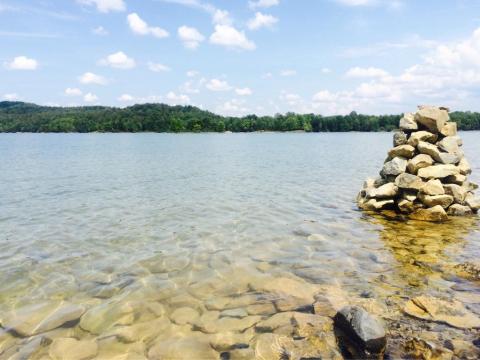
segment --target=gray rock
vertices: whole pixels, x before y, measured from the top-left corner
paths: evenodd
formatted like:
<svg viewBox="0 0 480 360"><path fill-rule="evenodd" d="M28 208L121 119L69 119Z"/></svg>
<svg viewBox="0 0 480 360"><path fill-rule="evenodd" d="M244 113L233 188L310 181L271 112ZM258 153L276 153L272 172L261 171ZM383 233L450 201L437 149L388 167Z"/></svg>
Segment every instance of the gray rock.
<svg viewBox="0 0 480 360"><path fill-rule="evenodd" d="M407 143L407 135L402 131L398 131L394 133L393 140L393 146L395 147L401 145L403 145Z"/></svg>
<svg viewBox="0 0 480 360"><path fill-rule="evenodd" d="M445 152L453 154L459 154L460 150L457 139L458 138L450 136L442 139L441 141L437 142L437 147Z"/></svg>
<svg viewBox="0 0 480 360"><path fill-rule="evenodd" d="M388 183L384 185L383 185L378 188L371 188L366 191L366 193L367 197L372 198L383 199L388 198L392 198L396 196L398 192L398 187L393 183Z"/></svg>
<svg viewBox="0 0 480 360"><path fill-rule="evenodd" d="M440 152L438 158L437 162L444 164L457 164L461 160L461 156L459 154L449 153Z"/></svg>
<svg viewBox="0 0 480 360"><path fill-rule="evenodd" d="M395 180L395 183L398 188L405 189L419 190L424 184L421 178L415 175L410 174L406 173L402 173L404 174L400 174Z"/></svg>
<svg viewBox="0 0 480 360"><path fill-rule="evenodd" d="M475 212L477 212L480 208L480 199L476 197L472 194L470 193L468 193L465 200L466 204Z"/></svg>
<svg viewBox="0 0 480 360"><path fill-rule="evenodd" d="M415 115L415 119L417 123L421 124L434 133L438 134L448 121L449 120L448 111L435 107L431 107L427 106L419 109Z"/></svg>
<svg viewBox="0 0 480 360"><path fill-rule="evenodd" d="M345 336L339 336L340 343L350 349L355 347L357 354L351 354L362 356L381 355L385 350L387 340L385 330L383 324L374 316L370 314L362 308L357 306L345 306L335 315L334 320L335 327L341 331Z"/></svg>
<svg viewBox="0 0 480 360"><path fill-rule="evenodd" d="M383 174L388 176L389 175L395 175L395 176L405 172L406 171L407 161L405 158L399 157L395 157L390 161L384 164L382 171Z"/></svg>

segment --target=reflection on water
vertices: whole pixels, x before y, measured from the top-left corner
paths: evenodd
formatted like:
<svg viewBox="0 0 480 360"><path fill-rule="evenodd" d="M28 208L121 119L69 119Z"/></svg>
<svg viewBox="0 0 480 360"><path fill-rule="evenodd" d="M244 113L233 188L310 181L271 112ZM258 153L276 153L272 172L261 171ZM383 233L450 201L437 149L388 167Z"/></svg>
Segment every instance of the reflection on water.
<svg viewBox="0 0 480 360"><path fill-rule="evenodd" d="M424 340L444 349L447 339L471 354L476 333L406 317L401 310L408 298L422 294L456 298L480 315L479 283L461 276L454 270L457 264L476 260L480 254L479 218L457 219L442 225L394 221L357 211L354 200L363 179L375 172L391 142L390 134L234 134L176 135L144 134L34 135L0 135L2 162L0 204L0 358L71 358L73 348L84 357L129 359L154 358L251 358L278 359L287 354L292 358L341 358L333 332L331 317L343 305L356 304L385 319L389 328L389 354L398 355ZM476 133L463 134L466 154L480 153L480 143L474 141ZM473 162L473 181L479 182L480 162Z"/></svg>

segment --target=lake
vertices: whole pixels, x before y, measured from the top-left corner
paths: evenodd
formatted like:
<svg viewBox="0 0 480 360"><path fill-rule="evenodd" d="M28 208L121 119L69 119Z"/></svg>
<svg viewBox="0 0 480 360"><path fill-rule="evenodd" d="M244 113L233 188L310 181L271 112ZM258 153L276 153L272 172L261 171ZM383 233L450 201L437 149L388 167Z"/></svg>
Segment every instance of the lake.
<svg viewBox="0 0 480 360"><path fill-rule="evenodd" d="M392 133L340 133L146 134L0 134L0 324L0 358L8 358L15 354L40 359L70 348L56 338L81 339L82 349L103 358L161 358L166 356L182 358L249 358L275 352L275 347L294 348L298 353L320 347L324 358L341 358L329 318L343 304L359 304L383 318L390 331L388 353L394 357L404 352L411 336L444 347L447 340L471 345L479 333L406 316L401 310L409 298L420 295L447 296L458 300L475 314L480 314L480 284L454 275L453 266L480 258L480 217L453 220L441 225L410 221L398 222L358 211L354 200L365 179L377 175L392 144ZM296 317L296 325L270 320L281 312L300 310L305 314L317 313L326 329L315 346L307 342L311 321ZM464 150L474 172L469 179L480 184L480 132L463 132ZM273 346L270 339L282 340ZM16 331L4 331L18 325Z"/></svg>

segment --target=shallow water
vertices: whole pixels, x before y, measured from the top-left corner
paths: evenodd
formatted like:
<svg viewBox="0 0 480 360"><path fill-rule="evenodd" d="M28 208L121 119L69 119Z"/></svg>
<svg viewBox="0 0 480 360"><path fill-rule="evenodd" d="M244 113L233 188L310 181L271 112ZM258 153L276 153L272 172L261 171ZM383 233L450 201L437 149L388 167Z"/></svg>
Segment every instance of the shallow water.
<svg viewBox="0 0 480 360"><path fill-rule="evenodd" d="M325 295L334 308L340 304L372 300L390 329L392 337L388 350L393 355L402 353L403 335L413 331L417 337L424 322L405 316L400 309L408 298L423 294L452 297L461 300L473 313L480 314L480 284L456 276L450 269L457 264L480 257L480 222L478 217L451 221L440 226L418 222L397 222L359 212L353 201L365 178L378 174L391 142L392 134L354 133L308 134L256 133L241 134L0 134L0 323L7 329L13 311L21 312L33 304L47 304L60 300L84 306L88 314L56 330L30 336L0 332L0 358L26 352L31 357L48 358L54 338L71 337L96 341L99 359L129 353L133 358L155 354L154 345L170 349L168 340L180 338L210 344L218 356L228 352L209 338L216 334L242 334L248 337L243 343L254 344L257 331L253 325L279 311L294 309L280 304L295 291L268 288L276 278L289 278L306 287L314 286L316 295ZM480 183L480 132L462 133L465 153L473 168L472 181ZM442 325L429 325L421 329L442 346L445 337L470 342L479 334ZM246 325L220 324L218 311L233 308L247 311L249 316L234 315L232 319L243 318ZM114 331L146 323L145 337L126 340ZM217 305L223 299L244 299L246 294L256 298L234 305ZM153 322L165 319L167 330L152 334ZM101 319L101 325L88 324L84 317ZM250 305L259 305L263 311L251 310ZM178 320L177 315L183 312L188 320ZM196 342L181 347L200 348ZM32 345L40 335L45 340ZM204 320L210 314L215 320Z"/></svg>

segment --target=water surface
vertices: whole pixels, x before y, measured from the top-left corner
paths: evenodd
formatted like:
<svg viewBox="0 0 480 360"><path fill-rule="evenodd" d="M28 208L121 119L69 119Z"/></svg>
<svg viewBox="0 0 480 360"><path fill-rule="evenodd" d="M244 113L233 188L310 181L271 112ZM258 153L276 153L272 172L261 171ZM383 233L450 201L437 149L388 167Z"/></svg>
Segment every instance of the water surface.
<svg viewBox="0 0 480 360"><path fill-rule="evenodd" d="M115 322L119 312L97 315L111 320L97 331L87 331L78 322L49 335L31 356L47 356L51 340L61 336L96 340L100 355L131 353L142 357L158 342L178 338L212 342L205 337L228 332L247 335L252 326L213 329L210 333L197 324L175 322L174 310L191 308L201 317L224 309L211 303L221 298L234 298L253 294L258 298L249 305L261 303L265 311L249 311L249 317L260 316L262 320L285 309L278 305L289 292L269 291L266 285L279 278L290 278L300 284L313 285L333 303L373 300L390 327L397 326L414 332L419 322L402 314L401 307L409 297L421 294L444 295L462 299L476 314L480 313L479 287L476 283L445 274L450 266L480 257L479 218L458 220L440 225L411 222L393 222L359 212L353 201L365 178L378 174L391 143L392 134L380 133L284 134L278 133L226 134L0 134L0 315L35 304L60 300L83 305L87 309L112 308L137 302L160 304L163 310L153 316L140 305L131 320ZM117 328L160 319L170 320L168 331L133 341L108 336ZM480 132L462 133L465 153L473 168L472 181L480 183ZM23 350L34 337L14 336L0 331L0 356ZM442 333L463 341L472 341L474 333L438 326L426 331L440 336L435 340L442 344ZM299 227L314 228L313 235L299 231ZM399 351L392 340L391 353ZM216 348L218 355L229 351ZM234 308L246 309L247 303Z"/></svg>

